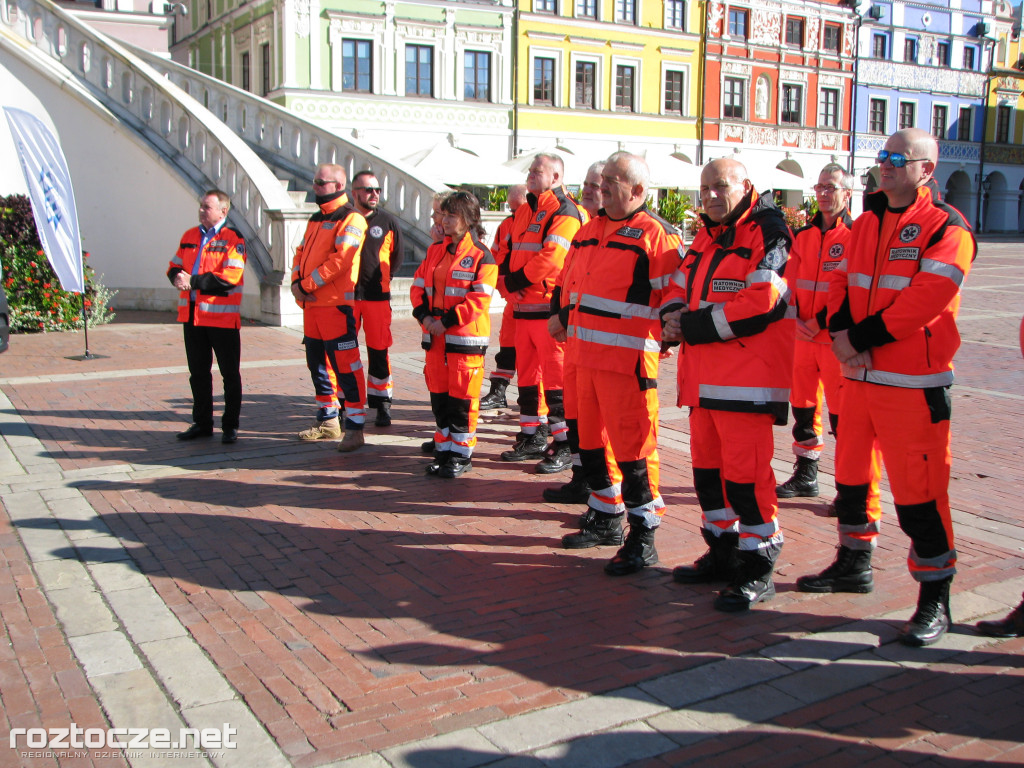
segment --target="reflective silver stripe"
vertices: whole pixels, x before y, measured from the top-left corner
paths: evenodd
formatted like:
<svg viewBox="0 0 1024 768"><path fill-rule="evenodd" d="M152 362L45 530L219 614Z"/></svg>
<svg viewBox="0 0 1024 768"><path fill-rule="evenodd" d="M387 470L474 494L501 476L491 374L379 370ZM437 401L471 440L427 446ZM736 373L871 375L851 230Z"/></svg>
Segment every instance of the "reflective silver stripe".
<svg viewBox="0 0 1024 768"><path fill-rule="evenodd" d="M920 271L946 277L952 281L959 287L963 284L964 274L962 270L955 265L933 259L922 259L920 265Z"/></svg>
<svg viewBox="0 0 1024 768"><path fill-rule="evenodd" d="M850 273L847 278L849 286L865 289L870 289L873 276L862 273Z"/></svg>
<svg viewBox="0 0 1024 768"><path fill-rule="evenodd" d="M189 300L185 298L181 298L179 295L178 305L179 307L183 307L188 306L189 302Z"/></svg>
<svg viewBox="0 0 1024 768"><path fill-rule="evenodd" d="M716 304L711 311L711 315L716 331L722 340L730 340L736 337L731 328L725 314L725 308L724 304Z"/></svg>
<svg viewBox="0 0 1024 768"><path fill-rule="evenodd" d="M580 300L580 306L602 311L615 313L624 319L636 318L647 319L654 319L658 317L657 310L646 305L641 305L634 303L618 301L588 294L584 294Z"/></svg>
<svg viewBox="0 0 1024 768"><path fill-rule="evenodd" d="M318 270L316 270L309 276L317 287L322 287L325 283Z"/></svg>
<svg viewBox="0 0 1024 768"><path fill-rule="evenodd" d="M431 334L424 332L422 335L421 340L423 344L429 344L431 340Z"/></svg>
<svg viewBox="0 0 1024 768"><path fill-rule="evenodd" d="M198 307L202 312L229 314L231 313L238 314L240 310L239 305L232 305L212 304L204 302L199 302Z"/></svg>
<svg viewBox="0 0 1024 768"><path fill-rule="evenodd" d="M225 263L226 266L230 268L244 268L245 262L241 260L237 259L228 259Z"/></svg>
<svg viewBox="0 0 1024 768"><path fill-rule="evenodd" d="M470 291L483 293L489 296L493 296L494 289L491 285L484 283L477 283L479 284L474 284L470 287Z"/></svg>
<svg viewBox="0 0 1024 768"><path fill-rule="evenodd" d="M415 277L413 284L414 287L425 287L425 282L422 277Z"/></svg>
<svg viewBox="0 0 1024 768"><path fill-rule="evenodd" d="M949 573L954 572L957 555L956 550L950 550L940 555L928 558L921 557L914 552L912 547L909 558L915 565L930 569L936 569L937 573L945 572ZM941 574L934 577L937 578L942 578Z"/></svg>
<svg viewBox="0 0 1024 768"><path fill-rule="evenodd" d="M907 388L927 388L947 386L951 385L954 380L953 370L930 374L914 375L848 366L844 364L840 367L845 378L877 384Z"/></svg>
<svg viewBox="0 0 1024 768"><path fill-rule="evenodd" d="M486 346L489 342L489 337L484 337L462 336L450 334L445 334L445 342L459 346Z"/></svg>
<svg viewBox="0 0 1024 768"><path fill-rule="evenodd" d="M608 514L620 514L625 511L625 506L621 499L621 484L617 484L603 489L592 491L588 501L588 505L591 509Z"/></svg>
<svg viewBox="0 0 1024 768"><path fill-rule="evenodd" d="M570 306L575 306L579 299L579 291L573 291L570 293L569 302Z"/></svg>
<svg viewBox="0 0 1024 768"><path fill-rule="evenodd" d="M848 262L846 258L843 258L834 269L833 272L840 271L846 272L848 268Z"/></svg>
<svg viewBox="0 0 1024 768"><path fill-rule="evenodd" d="M344 231L349 234L355 235L361 237L363 234L363 229L350 224L346 225Z"/></svg>
<svg viewBox="0 0 1024 768"><path fill-rule="evenodd" d="M336 239L335 244L336 246L347 245L354 247L359 247L362 241L360 237L355 237L351 235L345 235Z"/></svg>
<svg viewBox="0 0 1024 768"><path fill-rule="evenodd" d="M882 275L878 281L878 287L881 288L899 291L908 286L911 281L910 277L891 275Z"/></svg>
<svg viewBox="0 0 1024 768"><path fill-rule="evenodd" d="M670 282L674 283L684 289L686 289L687 281L686 274L681 270L676 270L669 278Z"/></svg>
<svg viewBox="0 0 1024 768"><path fill-rule="evenodd" d="M755 403L789 403L789 388L723 386L719 385L699 384L699 397L717 400L750 402Z"/></svg>
<svg viewBox="0 0 1024 768"><path fill-rule="evenodd" d="M741 522L739 526L741 546L744 538L757 540L770 538L779 532L779 527L777 519L769 522L756 525L745 525Z"/></svg>
<svg viewBox="0 0 1024 768"><path fill-rule="evenodd" d="M784 317L788 319L794 319L798 317L797 307L791 303L787 305Z"/></svg>
<svg viewBox="0 0 1024 768"><path fill-rule="evenodd" d="M228 296L240 293L243 291L242 286L238 285L228 291Z"/></svg>
<svg viewBox="0 0 1024 768"><path fill-rule="evenodd" d="M705 520L711 522L727 522L732 523L738 520L738 516L731 507L726 507L710 510L704 510L702 513ZM717 526L713 529L720 532L722 529Z"/></svg>
<svg viewBox="0 0 1024 768"><path fill-rule="evenodd" d="M575 336L580 340L615 347L631 349L648 352L660 352L660 341L621 334L599 331L576 326Z"/></svg>
<svg viewBox="0 0 1024 768"><path fill-rule="evenodd" d="M525 251L534 252L542 250L542 243L517 243L512 245L511 251Z"/></svg>
<svg viewBox="0 0 1024 768"><path fill-rule="evenodd" d="M171 263L177 265L183 265L183 261L181 257L177 255L176 255L172 258Z"/></svg>
<svg viewBox="0 0 1024 768"><path fill-rule="evenodd" d="M668 286L671 279L671 275L664 275L652 278L649 281L653 290L661 290Z"/></svg>
<svg viewBox="0 0 1024 768"><path fill-rule="evenodd" d="M821 290L822 292L829 287L829 283L826 281L821 281L802 279L798 279L796 282L796 287L801 290L812 291L812 292Z"/></svg>
<svg viewBox="0 0 1024 768"><path fill-rule="evenodd" d="M777 523L775 533L765 536L759 534L748 536L743 536L743 531L750 530L760 530L769 528L771 524L767 524L748 529L740 526L741 533L738 545L738 549L745 551L755 551L761 549L766 549L775 545L781 545L782 541L782 534L777 529Z"/></svg>
<svg viewBox="0 0 1024 768"><path fill-rule="evenodd" d="M458 287L450 286L446 286L444 292L446 296L454 296L463 297L467 294L467 289Z"/></svg>
<svg viewBox="0 0 1024 768"><path fill-rule="evenodd" d="M785 281L778 273L771 270L755 270L747 275L745 282L748 287L754 284L763 283L770 283L780 294L784 294L788 291L788 287Z"/></svg>
<svg viewBox="0 0 1024 768"><path fill-rule="evenodd" d="M550 303L535 303L531 304L521 303L516 303L512 306L515 311L532 312L538 312L550 310Z"/></svg>
<svg viewBox="0 0 1024 768"><path fill-rule="evenodd" d="M543 243L546 245L549 243L554 243L567 250L571 245L570 240L555 234L550 234L544 239Z"/></svg>
<svg viewBox="0 0 1024 768"><path fill-rule="evenodd" d="M709 307L713 307L717 305L717 302L708 301L703 299L698 302L698 309L703 309Z"/></svg>
<svg viewBox="0 0 1024 768"><path fill-rule="evenodd" d="M346 292L343 296L344 300L350 301L354 301L355 299L355 295L354 291L352 292Z"/></svg>

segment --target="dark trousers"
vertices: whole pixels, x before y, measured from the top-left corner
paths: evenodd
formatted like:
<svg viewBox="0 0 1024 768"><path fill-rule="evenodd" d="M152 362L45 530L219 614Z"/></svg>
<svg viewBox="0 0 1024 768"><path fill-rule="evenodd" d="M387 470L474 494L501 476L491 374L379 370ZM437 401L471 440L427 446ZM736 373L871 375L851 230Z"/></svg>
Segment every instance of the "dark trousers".
<svg viewBox="0 0 1024 768"><path fill-rule="evenodd" d="M201 427L213 428L212 364L214 353L223 380L224 398L224 413L222 419L222 429L238 429L242 394L242 386L240 372L240 334L238 329L196 326L190 321L183 325L185 346L193 400L192 421Z"/></svg>

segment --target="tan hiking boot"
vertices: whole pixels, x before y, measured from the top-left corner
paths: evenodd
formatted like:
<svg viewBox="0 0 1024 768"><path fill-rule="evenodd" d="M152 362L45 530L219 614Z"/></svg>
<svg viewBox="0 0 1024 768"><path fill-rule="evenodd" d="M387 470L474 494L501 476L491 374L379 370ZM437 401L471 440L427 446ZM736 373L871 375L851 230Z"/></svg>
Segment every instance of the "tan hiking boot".
<svg viewBox="0 0 1024 768"><path fill-rule="evenodd" d="M342 441L338 446L337 451L344 453L354 451L361 447L365 444L364 435L363 430L346 430Z"/></svg>
<svg viewBox="0 0 1024 768"><path fill-rule="evenodd" d="M299 432L297 437L301 440L308 441L336 439L342 436L342 432L339 418L335 417L322 422L318 422L308 429Z"/></svg>

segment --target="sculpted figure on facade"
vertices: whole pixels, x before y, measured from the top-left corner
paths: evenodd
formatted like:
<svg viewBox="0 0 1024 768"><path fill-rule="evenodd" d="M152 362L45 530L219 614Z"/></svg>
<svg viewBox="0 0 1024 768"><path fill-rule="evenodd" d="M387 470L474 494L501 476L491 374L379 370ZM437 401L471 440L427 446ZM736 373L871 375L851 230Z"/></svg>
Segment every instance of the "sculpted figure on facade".
<svg viewBox="0 0 1024 768"><path fill-rule="evenodd" d="M722 34L721 23L724 17L724 5L722 0L711 0L708 4L707 17L708 34L718 36Z"/></svg>
<svg viewBox="0 0 1024 768"><path fill-rule="evenodd" d="M819 33L820 23L820 17L813 15L808 15L806 28L805 47L813 50L817 49L820 43Z"/></svg>
<svg viewBox="0 0 1024 768"><path fill-rule="evenodd" d="M781 41L781 15L776 9L760 8L753 8L752 20L751 41L755 43L769 45L779 45Z"/></svg>
<svg viewBox="0 0 1024 768"><path fill-rule="evenodd" d="M767 77L763 75L757 79L755 98L755 114L758 119L767 119L768 115L770 99L769 92L769 82Z"/></svg>

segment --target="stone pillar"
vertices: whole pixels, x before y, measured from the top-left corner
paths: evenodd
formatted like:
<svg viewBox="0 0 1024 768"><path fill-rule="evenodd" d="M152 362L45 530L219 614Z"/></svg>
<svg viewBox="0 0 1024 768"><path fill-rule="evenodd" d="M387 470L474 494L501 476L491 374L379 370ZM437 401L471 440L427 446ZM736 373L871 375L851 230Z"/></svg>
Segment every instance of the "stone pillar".
<svg viewBox="0 0 1024 768"><path fill-rule="evenodd" d="M264 211L270 222L272 271L267 274L260 286L261 321L274 326L302 324L302 312L291 295L291 270L294 253L304 234L307 221L316 210L315 206L306 205L295 209L268 209Z"/></svg>

